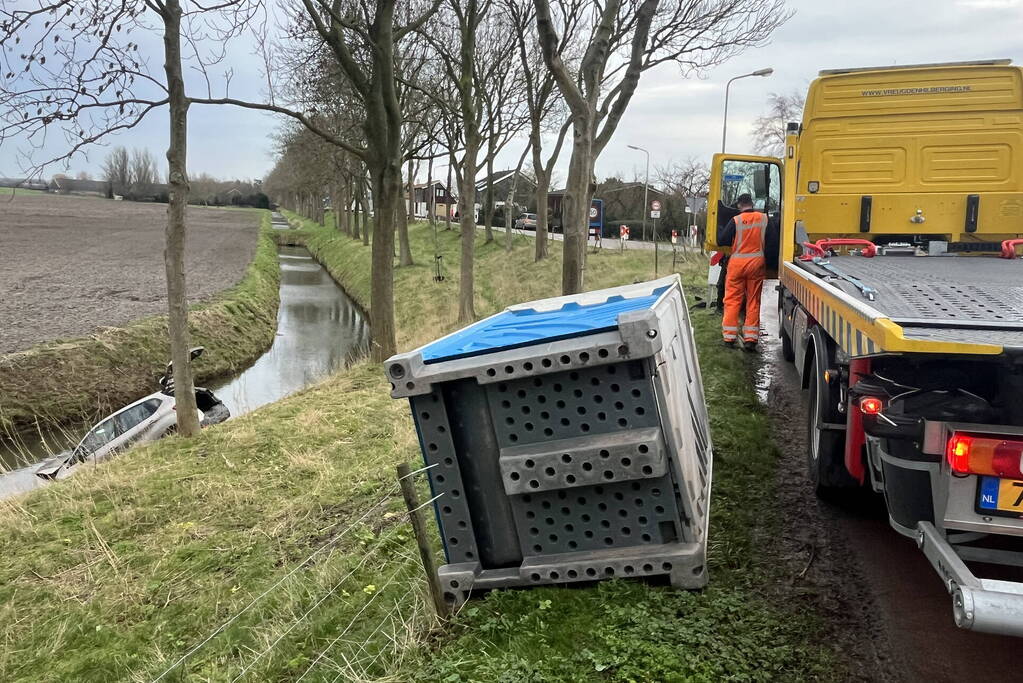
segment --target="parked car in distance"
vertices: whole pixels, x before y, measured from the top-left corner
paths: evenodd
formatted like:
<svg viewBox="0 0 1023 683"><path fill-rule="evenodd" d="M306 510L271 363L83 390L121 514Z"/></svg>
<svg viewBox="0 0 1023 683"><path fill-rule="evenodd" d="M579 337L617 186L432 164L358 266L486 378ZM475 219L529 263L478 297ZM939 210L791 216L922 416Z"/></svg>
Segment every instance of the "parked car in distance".
<svg viewBox="0 0 1023 683"><path fill-rule="evenodd" d="M514 220L514 228L521 230L536 230L537 226L536 219L536 214L532 213L522 213Z"/></svg>

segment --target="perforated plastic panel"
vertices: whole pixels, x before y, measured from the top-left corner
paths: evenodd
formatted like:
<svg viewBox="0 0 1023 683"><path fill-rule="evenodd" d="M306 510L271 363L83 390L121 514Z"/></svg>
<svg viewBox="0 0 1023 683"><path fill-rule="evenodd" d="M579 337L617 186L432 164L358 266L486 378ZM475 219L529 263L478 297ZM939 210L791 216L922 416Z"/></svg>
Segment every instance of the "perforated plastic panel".
<svg viewBox="0 0 1023 683"><path fill-rule="evenodd" d="M614 330L601 329L576 337L425 363L419 350L389 359L387 369L396 396L409 396L436 503L437 516L449 563L440 572L449 600L461 601L472 588L586 581L614 576L669 575L674 586L699 587L707 581L704 564L712 456L701 382L686 310L677 277L580 296L590 303L611 297L647 297L649 306L623 306ZM572 298L532 303L548 317ZM462 332L455 341L472 344L471 334Z"/></svg>

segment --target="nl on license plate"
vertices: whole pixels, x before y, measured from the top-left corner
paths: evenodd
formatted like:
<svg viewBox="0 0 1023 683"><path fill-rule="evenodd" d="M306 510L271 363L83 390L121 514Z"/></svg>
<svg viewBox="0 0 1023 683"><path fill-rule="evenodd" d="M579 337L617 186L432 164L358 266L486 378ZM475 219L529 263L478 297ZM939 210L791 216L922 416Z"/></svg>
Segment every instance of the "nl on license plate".
<svg viewBox="0 0 1023 683"><path fill-rule="evenodd" d="M981 512L1012 516L1023 516L1023 481L994 477L985 476L980 478L977 510Z"/></svg>

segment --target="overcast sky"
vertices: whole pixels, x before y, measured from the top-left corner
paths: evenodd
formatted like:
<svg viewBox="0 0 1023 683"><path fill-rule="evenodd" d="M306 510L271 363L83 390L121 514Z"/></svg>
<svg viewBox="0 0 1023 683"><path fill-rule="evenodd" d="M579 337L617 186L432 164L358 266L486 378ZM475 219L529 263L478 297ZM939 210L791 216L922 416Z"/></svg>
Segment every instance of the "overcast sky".
<svg viewBox="0 0 1023 683"><path fill-rule="evenodd" d="M750 126L763 111L765 98L771 92L803 91L821 68L903 64L1011 57L1015 63L1023 63L1023 0L804 0L789 0L788 5L796 14L776 33L770 45L747 52L702 75L685 79L671 64L644 74L627 114L597 164L597 176L642 174L644 155L626 147L630 144L649 148L653 167L690 156L707 159L720 148L724 86L729 77L772 66L773 76L740 80L731 87L728 151L751 151ZM222 178L261 178L273 165L271 136L281 122L270 115L223 107L195 107L190 114L188 162L192 173L207 172ZM147 147L161 154L166 144L166 117L161 113L113 141L129 147ZM251 66L241 63L236 66L232 94L259 98L259 64L251 59ZM72 164L72 170L96 171L107 150L101 148ZM16 175L19 169L9 142L0 152L0 175ZM501 161L513 165L522 149L518 142Z"/></svg>

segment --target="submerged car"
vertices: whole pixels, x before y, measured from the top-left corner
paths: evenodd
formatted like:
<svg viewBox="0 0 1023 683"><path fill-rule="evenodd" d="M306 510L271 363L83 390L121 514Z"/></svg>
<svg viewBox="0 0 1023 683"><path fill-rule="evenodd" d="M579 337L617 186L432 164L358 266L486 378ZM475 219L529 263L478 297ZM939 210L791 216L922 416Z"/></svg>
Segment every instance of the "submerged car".
<svg viewBox="0 0 1023 683"><path fill-rule="evenodd" d="M155 441L176 431L177 419L172 372L172 366L169 362L165 374L160 380L161 390L136 401L104 419L94 426L76 446L46 460L36 469L35 474L44 479L61 479L67 477L81 464L102 462L116 453L136 444ZM229 409L208 389L196 386L195 395L201 427L221 423L230 417ZM191 350L191 359L199 357L205 351L201 346Z"/></svg>

